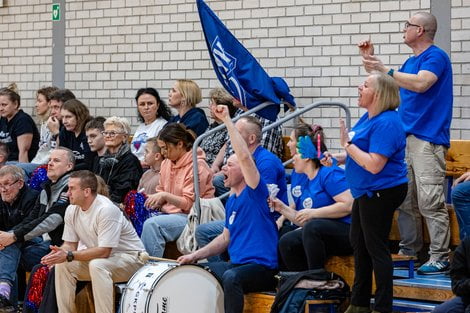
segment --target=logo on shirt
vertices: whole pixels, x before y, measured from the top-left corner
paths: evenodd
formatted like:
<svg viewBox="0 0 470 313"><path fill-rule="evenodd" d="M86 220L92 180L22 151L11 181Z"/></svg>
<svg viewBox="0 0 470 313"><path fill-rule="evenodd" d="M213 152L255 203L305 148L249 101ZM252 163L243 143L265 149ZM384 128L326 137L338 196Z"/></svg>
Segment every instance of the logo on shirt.
<svg viewBox="0 0 470 313"><path fill-rule="evenodd" d="M348 134L349 139L351 142L356 133L354 132L356 131L350 131Z"/></svg>
<svg viewBox="0 0 470 313"><path fill-rule="evenodd" d="M296 197L300 197L302 194L301 186L299 185L297 186L295 186L292 190L292 192L291 190L293 196Z"/></svg>
<svg viewBox="0 0 470 313"><path fill-rule="evenodd" d="M302 204L304 209L311 209L313 206L313 202L312 198L309 197L305 199L304 200Z"/></svg>
<svg viewBox="0 0 470 313"><path fill-rule="evenodd" d="M146 132L142 132L144 133L140 133L132 142L132 146L133 145L136 151L138 151L140 149L141 145L145 143L147 139L147 134Z"/></svg>
<svg viewBox="0 0 470 313"><path fill-rule="evenodd" d="M59 195L59 199L58 197L57 203L61 204L63 203L67 203L69 200L67 193L68 192L63 192Z"/></svg>
<svg viewBox="0 0 470 313"><path fill-rule="evenodd" d="M236 211L233 211L229 219L229 225L232 225L235 219L236 215Z"/></svg>

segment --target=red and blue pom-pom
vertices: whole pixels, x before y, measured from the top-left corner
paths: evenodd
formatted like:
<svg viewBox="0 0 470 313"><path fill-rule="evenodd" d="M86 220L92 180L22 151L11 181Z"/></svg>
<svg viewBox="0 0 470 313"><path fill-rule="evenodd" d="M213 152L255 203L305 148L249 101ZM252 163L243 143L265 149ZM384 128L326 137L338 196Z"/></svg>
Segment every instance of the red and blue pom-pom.
<svg viewBox="0 0 470 313"><path fill-rule="evenodd" d="M25 303L27 307L34 311L34 312L38 312L41 303L43 298L44 291L47 281L49 273L49 268L46 266L42 266L33 273L30 279L30 287L27 294Z"/></svg>
<svg viewBox="0 0 470 313"><path fill-rule="evenodd" d="M127 215L130 219L140 238L145 220L154 215L153 210L148 210L145 206L145 202L147 197L144 193L140 193L135 190L129 191L124 200L124 204L125 206L124 210Z"/></svg>

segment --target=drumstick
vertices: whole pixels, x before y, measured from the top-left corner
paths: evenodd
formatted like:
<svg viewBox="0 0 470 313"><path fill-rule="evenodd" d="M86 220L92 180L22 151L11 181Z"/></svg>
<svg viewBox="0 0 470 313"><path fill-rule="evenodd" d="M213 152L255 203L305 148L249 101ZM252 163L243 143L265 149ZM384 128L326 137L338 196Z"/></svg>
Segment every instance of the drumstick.
<svg viewBox="0 0 470 313"><path fill-rule="evenodd" d="M159 261L170 262L175 262L176 264L176 260L164 258L157 257L151 256L146 252L145 251L143 252L139 252L138 257L143 263L145 263L149 260Z"/></svg>

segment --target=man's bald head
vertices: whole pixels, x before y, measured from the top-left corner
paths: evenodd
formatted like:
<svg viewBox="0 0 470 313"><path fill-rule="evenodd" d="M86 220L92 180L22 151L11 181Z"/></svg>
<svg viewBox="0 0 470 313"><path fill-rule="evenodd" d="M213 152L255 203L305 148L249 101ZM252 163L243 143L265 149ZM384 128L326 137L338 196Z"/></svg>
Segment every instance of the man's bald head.
<svg viewBox="0 0 470 313"><path fill-rule="evenodd" d="M254 145L258 145L261 141L262 137L262 127L260 121L256 117L250 116L244 116L237 121L235 125L237 129L240 133L244 139L248 146Z"/></svg>
<svg viewBox="0 0 470 313"><path fill-rule="evenodd" d="M437 30L437 20L435 16L427 12L419 12L414 15L417 20L419 25L423 26L425 32L425 36L430 40L434 40L435 35Z"/></svg>

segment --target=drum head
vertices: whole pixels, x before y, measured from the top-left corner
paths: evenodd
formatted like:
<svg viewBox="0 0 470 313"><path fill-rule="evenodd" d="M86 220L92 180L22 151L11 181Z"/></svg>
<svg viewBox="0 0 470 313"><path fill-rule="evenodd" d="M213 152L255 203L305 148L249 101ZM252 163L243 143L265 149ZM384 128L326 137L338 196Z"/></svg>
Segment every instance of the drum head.
<svg viewBox="0 0 470 313"><path fill-rule="evenodd" d="M195 265L186 265L176 267L164 273L151 293L146 312L151 313L181 313L185 312L200 313L224 313L223 291L218 281L212 274L200 267Z"/></svg>

